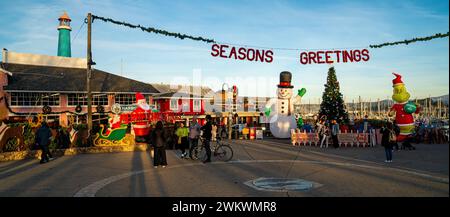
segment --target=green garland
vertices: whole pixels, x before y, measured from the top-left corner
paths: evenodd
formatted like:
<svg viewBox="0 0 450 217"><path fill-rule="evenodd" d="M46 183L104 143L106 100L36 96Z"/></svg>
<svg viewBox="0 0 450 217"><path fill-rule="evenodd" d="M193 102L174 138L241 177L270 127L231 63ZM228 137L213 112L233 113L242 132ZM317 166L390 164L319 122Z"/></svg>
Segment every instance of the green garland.
<svg viewBox="0 0 450 217"><path fill-rule="evenodd" d="M410 43L412 43L420 41L427 41L438 38L442 38L447 37L449 36L449 32L448 32L444 34L440 33L438 33L432 36L425 37L419 38L414 38L410 40L406 40L402 41L392 42L375 45L371 45L368 47L373 48L380 48L386 46L392 46L401 44L405 44L407 45Z"/></svg>
<svg viewBox="0 0 450 217"><path fill-rule="evenodd" d="M132 28L138 28L146 32L165 35L166 36L170 36L184 40L185 38L197 41L202 41L208 43L216 43L216 41L212 39L209 39L201 37L196 37L184 34L169 32L165 30L162 30L151 27L145 27L140 25L136 25L124 22L114 20L110 18L100 17L101 16L92 15L92 23L96 19L103 20L101 21L108 22L113 23L113 24L126 26ZM406 44L413 43L421 41L427 41L439 38L449 37L449 32L448 32L444 34L442 33L438 33L432 36L417 38L415 38L408 40L394 42L390 42L376 45L369 45L370 48L379 48L387 46L393 46L401 44ZM250 47L256 47L252 46L248 45Z"/></svg>
<svg viewBox="0 0 450 217"><path fill-rule="evenodd" d="M160 34L167 36L170 36L184 40L185 38L197 41L202 41L208 43L215 43L215 40L211 39L207 39L202 37L196 37L184 34L169 32L165 30L162 30L151 27L146 27L139 25L135 25L128 23L114 20L110 18L106 18L94 15L92 15L92 23L96 18L105 22L109 22L114 24L126 26L132 28L139 28L143 31L151 33Z"/></svg>

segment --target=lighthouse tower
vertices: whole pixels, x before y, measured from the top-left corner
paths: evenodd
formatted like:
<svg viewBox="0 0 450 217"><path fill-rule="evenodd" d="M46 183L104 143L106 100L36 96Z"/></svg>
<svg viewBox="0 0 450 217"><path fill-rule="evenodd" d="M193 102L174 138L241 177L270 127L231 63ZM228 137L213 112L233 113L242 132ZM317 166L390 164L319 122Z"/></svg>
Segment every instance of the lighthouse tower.
<svg viewBox="0 0 450 217"><path fill-rule="evenodd" d="M71 57L71 53L70 34L71 29L70 24L71 20L65 11L62 16L58 18L59 22L58 30L59 32L58 45L58 51L57 56L67 57Z"/></svg>

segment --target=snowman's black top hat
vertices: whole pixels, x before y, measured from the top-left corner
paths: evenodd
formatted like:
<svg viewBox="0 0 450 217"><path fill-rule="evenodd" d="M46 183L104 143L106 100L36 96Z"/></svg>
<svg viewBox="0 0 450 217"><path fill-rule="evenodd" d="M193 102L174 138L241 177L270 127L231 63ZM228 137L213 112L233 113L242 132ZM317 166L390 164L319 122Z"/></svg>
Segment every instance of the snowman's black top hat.
<svg viewBox="0 0 450 217"><path fill-rule="evenodd" d="M293 86L291 84L292 75L291 73L287 71L284 71L280 73L280 84L277 86L280 88L293 88Z"/></svg>

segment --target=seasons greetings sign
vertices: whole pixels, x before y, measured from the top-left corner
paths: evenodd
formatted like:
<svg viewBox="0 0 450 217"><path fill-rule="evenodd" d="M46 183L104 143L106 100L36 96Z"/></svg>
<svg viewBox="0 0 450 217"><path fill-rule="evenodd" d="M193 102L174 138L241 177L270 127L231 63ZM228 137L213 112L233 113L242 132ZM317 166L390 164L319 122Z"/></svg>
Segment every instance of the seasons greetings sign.
<svg viewBox="0 0 450 217"><path fill-rule="evenodd" d="M311 64L327 64L336 63L359 62L364 62L369 61L370 58L368 49L354 49L352 50L330 50L308 51L301 52L299 56L299 62L304 65ZM226 45L213 44L211 54L214 57L226 58L230 59L259 62L270 63L274 62L274 53L271 49L267 50L257 49L242 47L238 47Z"/></svg>

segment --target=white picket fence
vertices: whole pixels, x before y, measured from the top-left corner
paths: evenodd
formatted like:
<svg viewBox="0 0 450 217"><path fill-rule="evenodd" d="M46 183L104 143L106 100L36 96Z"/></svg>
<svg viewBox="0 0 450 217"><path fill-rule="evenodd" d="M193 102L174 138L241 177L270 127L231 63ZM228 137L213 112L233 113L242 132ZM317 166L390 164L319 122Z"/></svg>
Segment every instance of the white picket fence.
<svg viewBox="0 0 450 217"><path fill-rule="evenodd" d="M378 130L373 129L368 133L356 131L344 132L339 132L338 136L339 146L342 147L372 147L378 144L380 144L381 140L381 135ZM292 145L309 146L320 146L320 143L318 134L313 132L300 131L297 129L291 129L291 141ZM324 142L326 146L332 145L331 136L327 136L327 138Z"/></svg>

